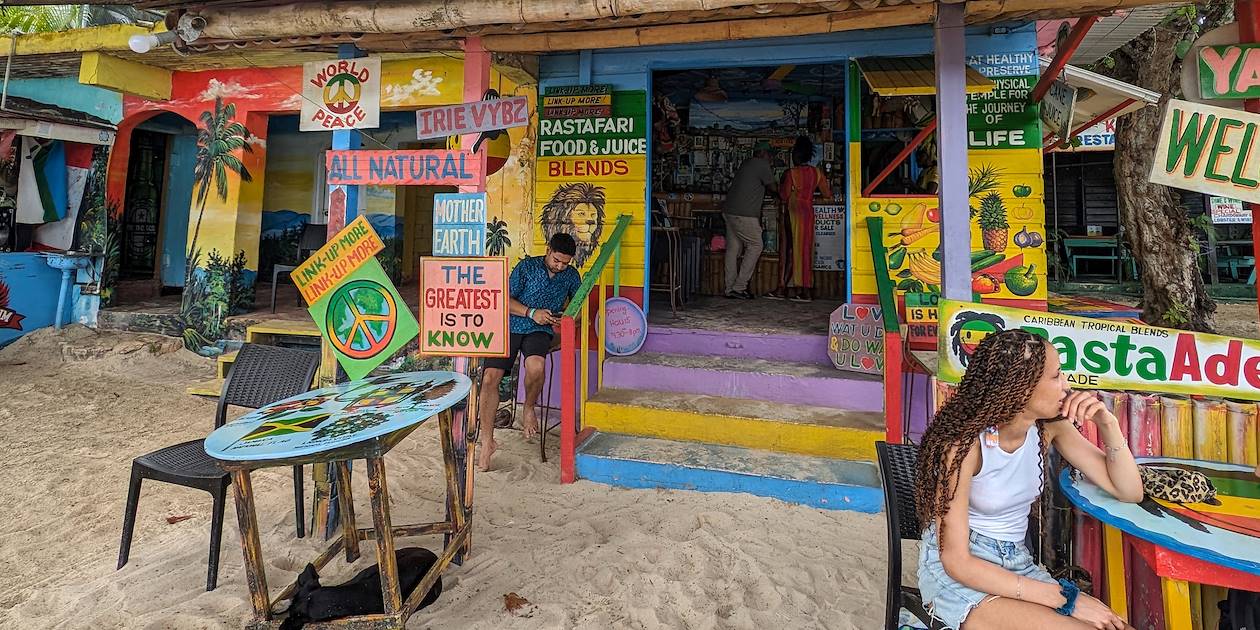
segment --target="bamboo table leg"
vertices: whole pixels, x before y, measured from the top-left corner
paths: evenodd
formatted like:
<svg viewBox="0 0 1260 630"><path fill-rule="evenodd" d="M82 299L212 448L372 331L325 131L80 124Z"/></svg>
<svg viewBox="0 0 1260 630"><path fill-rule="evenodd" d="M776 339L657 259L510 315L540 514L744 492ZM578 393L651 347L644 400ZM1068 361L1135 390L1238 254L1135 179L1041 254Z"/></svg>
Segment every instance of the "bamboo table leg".
<svg viewBox="0 0 1260 630"><path fill-rule="evenodd" d="M446 536L445 540L448 544L452 537L463 529L465 520L465 505L462 493L462 485L457 478L458 468L455 456L452 432L452 415L450 411L444 411L439 416L439 431L444 464L444 469L447 485L447 510L453 533Z"/></svg>
<svg viewBox="0 0 1260 630"><path fill-rule="evenodd" d="M393 530L390 515L389 499L384 461L381 457L367 458L368 477L378 555L385 616L399 615L401 609L401 597Z"/></svg>
<svg viewBox="0 0 1260 630"><path fill-rule="evenodd" d="M1190 597L1191 591L1189 583L1183 580L1165 578L1161 580L1162 587L1165 622L1167 630L1192 630L1193 626Z"/></svg>
<svg viewBox="0 0 1260 630"><path fill-rule="evenodd" d="M1116 614L1127 621L1129 619L1126 578L1125 555L1122 532L1111 526L1104 525L1104 550L1107 582L1108 604Z"/></svg>
<svg viewBox="0 0 1260 630"><path fill-rule="evenodd" d="M249 470L232 470L233 489L247 581L256 621L265 623L271 616L269 596L264 568L251 479Z"/></svg>
<svg viewBox="0 0 1260 630"><path fill-rule="evenodd" d="M350 465L348 461L340 461L335 464L337 472L337 479L338 501L343 532L346 561L351 563L358 559L360 555L359 542L351 489Z"/></svg>

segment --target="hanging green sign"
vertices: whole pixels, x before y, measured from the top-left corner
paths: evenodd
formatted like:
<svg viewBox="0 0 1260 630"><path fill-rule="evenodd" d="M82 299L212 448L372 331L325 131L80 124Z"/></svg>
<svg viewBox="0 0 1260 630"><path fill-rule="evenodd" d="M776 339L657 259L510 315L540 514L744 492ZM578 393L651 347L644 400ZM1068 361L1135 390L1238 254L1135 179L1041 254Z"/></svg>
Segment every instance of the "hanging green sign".
<svg viewBox="0 0 1260 630"><path fill-rule="evenodd" d="M418 335L418 323L374 255L384 247L379 238L364 217L359 217L291 273L310 306L308 310L348 377L353 380L361 379L393 355Z"/></svg>

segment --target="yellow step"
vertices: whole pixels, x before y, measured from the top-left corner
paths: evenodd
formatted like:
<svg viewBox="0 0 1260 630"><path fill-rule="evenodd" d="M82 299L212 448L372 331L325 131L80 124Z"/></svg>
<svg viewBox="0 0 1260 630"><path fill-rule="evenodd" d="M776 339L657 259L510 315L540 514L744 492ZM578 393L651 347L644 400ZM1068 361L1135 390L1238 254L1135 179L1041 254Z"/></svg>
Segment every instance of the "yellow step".
<svg viewBox="0 0 1260 630"><path fill-rule="evenodd" d="M187 393L191 395L202 396L216 398L220 396L224 380L223 378L217 378L195 384L187 388Z"/></svg>
<svg viewBox="0 0 1260 630"><path fill-rule="evenodd" d="M246 343L258 343L261 336L298 336L319 337L320 333L318 328L312 320L269 320L248 326L246 330Z"/></svg>
<svg viewBox="0 0 1260 630"><path fill-rule="evenodd" d="M231 366L235 361L239 351L233 351L222 354L217 357L216 368L217 378L221 380L226 378Z"/></svg>
<svg viewBox="0 0 1260 630"><path fill-rule="evenodd" d="M688 394L609 389L600 392L586 404L584 425L608 433L635 435L672 440L719 444L764 450L861 461L875 461L874 443L885 436L883 414L878 412L860 412L821 407Z"/></svg>

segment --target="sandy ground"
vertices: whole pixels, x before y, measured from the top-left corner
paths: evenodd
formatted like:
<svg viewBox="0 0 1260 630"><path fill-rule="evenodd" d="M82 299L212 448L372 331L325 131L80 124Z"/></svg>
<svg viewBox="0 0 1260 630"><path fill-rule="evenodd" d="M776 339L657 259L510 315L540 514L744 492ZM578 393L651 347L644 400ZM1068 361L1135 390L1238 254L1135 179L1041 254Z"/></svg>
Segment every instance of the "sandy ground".
<svg viewBox="0 0 1260 630"><path fill-rule="evenodd" d="M875 628L881 626L885 554L883 517L811 509L743 495L621 490L585 482L560 487L555 462L540 464L536 445L524 443L516 432L503 432L495 471L477 476L473 557L447 574L442 599L413 618L408 628ZM213 404L184 394L185 385L211 375L212 363L181 350L175 340L72 328L60 334L45 329L0 350L0 436L7 458L0 500L0 628L240 628L250 615L232 503L228 506L218 590L204 592L210 501L205 493L157 483L145 484L129 565L114 571L130 462L138 454L206 434L212 426ZM317 543L294 538L290 471L274 470L255 473L268 581L276 593L317 553ZM439 454L434 428L423 427L388 458L395 524L441 518ZM325 581L337 582L375 561L372 546L365 545L364 558L351 568L338 561L326 570ZM355 477L360 527L371 523L363 474ZM504 594L515 592L533 603L512 615L504 609ZM408 542L438 549L439 538L420 538ZM167 517L192 516L170 525Z"/></svg>

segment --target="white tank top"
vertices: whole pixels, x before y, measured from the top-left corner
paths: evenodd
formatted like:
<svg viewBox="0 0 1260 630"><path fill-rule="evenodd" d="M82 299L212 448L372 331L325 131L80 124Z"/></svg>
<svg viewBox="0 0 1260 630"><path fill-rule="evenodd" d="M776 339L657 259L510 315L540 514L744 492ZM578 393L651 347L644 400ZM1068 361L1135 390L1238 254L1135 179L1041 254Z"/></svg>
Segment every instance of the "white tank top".
<svg viewBox="0 0 1260 630"><path fill-rule="evenodd" d="M1041 494L1041 475L1039 433L1035 423L1029 430L1022 445L1013 453L1007 453L998 445L988 445L984 436L979 436L982 464L980 472L972 478L969 501L969 525L972 530L999 541L1023 542L1026 535L1032 502Z"/></svg>

